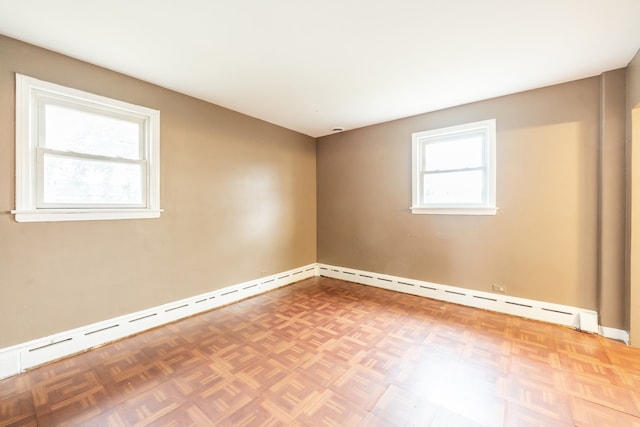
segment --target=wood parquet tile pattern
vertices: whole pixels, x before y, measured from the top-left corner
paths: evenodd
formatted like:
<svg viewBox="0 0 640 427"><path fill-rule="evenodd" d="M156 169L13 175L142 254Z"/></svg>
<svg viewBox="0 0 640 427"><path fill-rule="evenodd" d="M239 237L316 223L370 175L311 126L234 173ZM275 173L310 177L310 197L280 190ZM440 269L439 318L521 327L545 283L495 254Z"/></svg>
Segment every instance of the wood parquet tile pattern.
<svg viewBox="0 0 640 427"><path fill-rule="evenodd" d="M417 426L636 426L640 427L640 351L611 340L562 327L326 278L314 278L162 327L0 381L0 426L383 426L398 427Z"/></svg>

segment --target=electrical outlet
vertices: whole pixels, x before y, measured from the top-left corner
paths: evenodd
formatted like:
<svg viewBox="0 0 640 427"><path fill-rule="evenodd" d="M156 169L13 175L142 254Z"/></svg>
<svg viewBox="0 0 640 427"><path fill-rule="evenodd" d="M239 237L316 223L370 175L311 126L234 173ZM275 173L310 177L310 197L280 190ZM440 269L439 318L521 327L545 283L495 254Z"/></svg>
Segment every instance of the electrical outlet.
<svg viewBox="0 0 640 427"><path fill-rule="evenodd" d="M493 291L499 293L505 294L506 292L506 287L501 285L493 284L492 287Z"/></svg>

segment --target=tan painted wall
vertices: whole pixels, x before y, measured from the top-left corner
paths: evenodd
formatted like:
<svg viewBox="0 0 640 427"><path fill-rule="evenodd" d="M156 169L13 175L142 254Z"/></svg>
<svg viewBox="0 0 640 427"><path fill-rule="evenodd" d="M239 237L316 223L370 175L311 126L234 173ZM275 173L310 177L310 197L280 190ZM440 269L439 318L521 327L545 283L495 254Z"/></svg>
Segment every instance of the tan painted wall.
<svg viewBox="0 0 640 427"><path fill-rule="evenodd" d="M628 256L629 285L627 289L627 315L629 326L631 344L640 347L640 183L640 52L639 50L627 68L627 122L628 164L630 169L629 178L629 209Z"/></svg>
<svg viewBox="0 0 640 427"><path fill-rule="evenodd" d="M622 69L604 73L601 77L601 137L600 160L600 184L599 265L599 308L601 325L627 330L625 316L626 307L625 292L626 186L626 146L625 142L626 124L626 70Z"/></svg>
<svg viewBox="0 0 640 427"><path fill-rule="evenodd" d="M0 37L0 348L127 313L315 262L316 258L316 145L314 139L180 94L4 37ZM53 223L16 223L8 211L15 208L14 152L14 71L65 85L161 110L161 203L165 211L159 220L139 220Z"/></svg>
<svg viewBox="0 0 640 427"><path fill-rule="evenodd" d="M318 262L487 291L496 283L507 287L507 294L592 309L598 306L598 194L600 77L587 79L462 106L321 138L318 143ZM411 200L411 133L424 130L491 118L497 118L497 203L500 209L496 216L412 215L409 211Z"/></svg>

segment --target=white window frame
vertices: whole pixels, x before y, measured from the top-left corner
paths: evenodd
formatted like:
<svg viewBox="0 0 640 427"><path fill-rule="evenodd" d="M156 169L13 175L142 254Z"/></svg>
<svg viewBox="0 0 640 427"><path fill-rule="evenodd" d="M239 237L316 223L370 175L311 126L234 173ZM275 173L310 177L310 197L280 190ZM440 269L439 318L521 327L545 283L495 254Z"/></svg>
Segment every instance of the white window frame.
<svg viewBox="0 0 640 427"><path fill-rule="evenodd" d="M17 222L34 222L158 218L162 211L160 207L160 111L101 96L37 79L16 73L16 209L12 211ZM108 204L92 205L88 203L56 205L43 203L43 179L42 156L48 149L40 144L44 104L64 105L80 111L90 111L104 116L124 118L141 123L141 159L130 161L141 165L144 172L143 183L144 202L140 205L112 205ZM62 154L71 158L83 158L83 153L68 153ZM101 161L109 161L110 157L100 156L90 156ZM117 158L118 162L127 162L126 160Z"/></svg>
<svg viewBox="0 0 640 427"><path fill-rule="evenodd" d="M493 215L497 214L496 197L496 119L491 119L471 123L419 132L412 133L412 200L411 213L416 214L482 215ZM426 144L438 142L442 143L458 135L463 136L472 133L478 133L483 135L484 147L483 163L481 167L470 169L483 171L483 199L481 203L455 204L431 204L423 201L423 174L428 173L446 173L448 170L426 172L423 163L424 155L423 151Z"/></svg>

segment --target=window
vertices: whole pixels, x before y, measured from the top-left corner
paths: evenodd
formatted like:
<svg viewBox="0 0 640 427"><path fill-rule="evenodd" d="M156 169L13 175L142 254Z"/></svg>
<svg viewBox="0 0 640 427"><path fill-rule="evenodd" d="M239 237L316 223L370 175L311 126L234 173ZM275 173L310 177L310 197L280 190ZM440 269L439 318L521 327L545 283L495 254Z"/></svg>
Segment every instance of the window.
<svg viewBox="0 0 640 427"><path fill-rule="evenodd" d="M160 216L159 197L159 111L115 100L16 74L16 210L12 211L18 222L122 219L133 218L156 218Z"/></svg>
<svg viewBox="0 0 640 427"><path fill-rule="evenodd" d="M495 168L495 119L415 133L412 134L413 196L411 211L415 214L455 214L496 215Z"/></svg>

